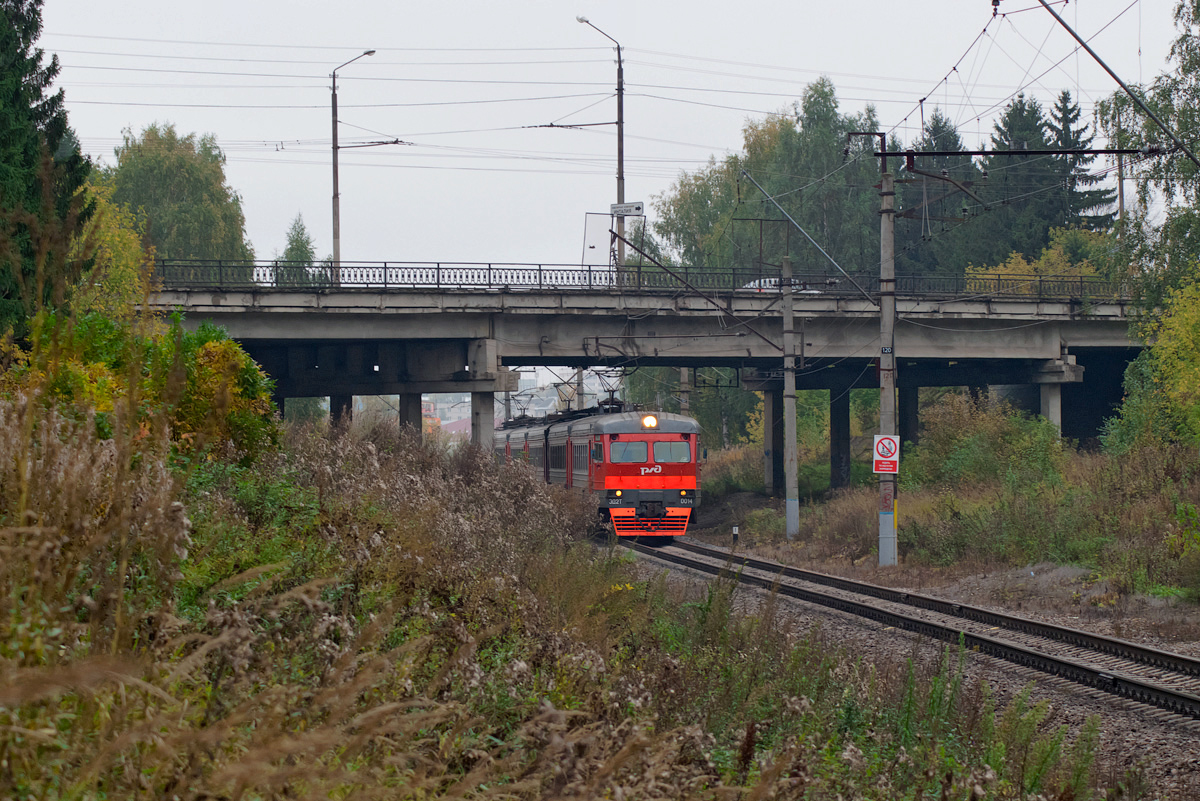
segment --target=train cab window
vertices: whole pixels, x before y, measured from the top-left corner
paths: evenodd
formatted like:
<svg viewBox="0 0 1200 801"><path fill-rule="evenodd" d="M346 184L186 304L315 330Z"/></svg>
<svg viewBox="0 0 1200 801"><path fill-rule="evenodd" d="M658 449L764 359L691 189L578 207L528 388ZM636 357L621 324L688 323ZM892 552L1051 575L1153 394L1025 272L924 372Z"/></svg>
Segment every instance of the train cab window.
<svg viewBox="0 0 1200 801"><path fill-rule="evenodd" d="M647 461L647 443L643 441L613 441L610 445L610 462L615 463L638 463Z"/></svg>
<svg viewBox="0 0 1200 801"><path fill-rule="evenodd" d="M603 446L601 442L595 442L592 446L592 460L596 462L603 462Z"/></svg>
<svg viewBox="0 0 1200 801"><path fill-rule="evenodd" d="M653 447L653 454L655 463L686 463L691 461L691 455L690 442L654 442Z"/></svg>

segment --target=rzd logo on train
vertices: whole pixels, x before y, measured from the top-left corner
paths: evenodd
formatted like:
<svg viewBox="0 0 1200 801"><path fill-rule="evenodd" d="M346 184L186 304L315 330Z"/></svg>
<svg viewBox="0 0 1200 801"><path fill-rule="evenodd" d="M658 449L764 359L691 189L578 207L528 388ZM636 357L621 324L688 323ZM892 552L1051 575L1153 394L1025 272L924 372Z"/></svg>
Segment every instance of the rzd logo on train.
<svg viewBox="0 0 1200 801"><path fill-rule="evenodd" d="M656 465L652 467L644 467L640 468L641 472L641 475L645 475L653 473L662 473L662 465Z"/></svg>

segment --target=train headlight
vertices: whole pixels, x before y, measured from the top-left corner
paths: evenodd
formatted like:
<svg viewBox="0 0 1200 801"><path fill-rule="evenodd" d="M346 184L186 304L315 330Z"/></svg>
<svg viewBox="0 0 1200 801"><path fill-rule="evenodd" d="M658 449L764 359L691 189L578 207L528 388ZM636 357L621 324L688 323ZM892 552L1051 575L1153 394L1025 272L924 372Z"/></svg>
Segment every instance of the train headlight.
<svg viewBox="0 0 1200 801"><path fill-rule="evenodd" d="M619 497L618 498L622 496L622 491L620 490L615 490L614 493L615 497Z"/></svg>
<svg viewBox="0 0 1200 801"><path fill-rule="evenodd" d="M648 428L656 428L658 421L656 415L645 415L642 419L642 423L643 427Z"/></svg>
<svg viewBox="0 0 1200 801"><path fill-rule="evenodd" d="M687 490L680 490L680 495L684 497L688 496L687 495Z"/></svg>

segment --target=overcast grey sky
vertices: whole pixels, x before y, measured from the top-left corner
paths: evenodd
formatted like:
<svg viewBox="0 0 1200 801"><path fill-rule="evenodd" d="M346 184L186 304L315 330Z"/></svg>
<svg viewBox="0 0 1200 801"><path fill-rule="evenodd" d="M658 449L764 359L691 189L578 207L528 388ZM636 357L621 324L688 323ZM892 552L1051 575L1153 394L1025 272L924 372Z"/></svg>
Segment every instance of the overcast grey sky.
<svg viewBox="0 0 1200 801"><path fill-rule="evenodd" d="M918 100L947 112L971 147L985 142L997 111L1020 90L1049 106L1064 87L1077 96L1089 119L1094 103L1118 88L1035 0L1002 0L996 20L989 0L867 0L770 2L537 0L431 2L224 0L185 4L142 1L45 0L43 48L59 54L71 121L88 153L111 165L123 129L173 121L180 132L213 133L228 156L227 177L243 198L248 231L259 258L271 258L284 247L287 227L301 212L322 256L331 251L330 70L367 49L378 50L337 72L341 145L397 138L413 144L340 151L343 260L580 263L590 241L590 263L607 247L608 206L616 200L616 131L613 125L564 130L528 126L615 121L615 51L608 40L575 18L581 14L622 44L625 61L626 201L652 201L683 172L740 149L743 123L786 108L820 75L835 83L844 113L873 104L884 127L911 141L919 128ZM1056 7L1127 82L1149 81L1166 69L1175 0L1078 0Z"/></svg>

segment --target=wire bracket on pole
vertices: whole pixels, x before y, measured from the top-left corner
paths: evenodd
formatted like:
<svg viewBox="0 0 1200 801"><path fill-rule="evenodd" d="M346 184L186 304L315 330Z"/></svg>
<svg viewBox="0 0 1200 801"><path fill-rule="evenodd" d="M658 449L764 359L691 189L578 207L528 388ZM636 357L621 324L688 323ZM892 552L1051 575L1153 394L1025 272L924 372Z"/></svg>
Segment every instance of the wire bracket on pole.
<svg viewBox="0 0 1200 801"><path fill-rule="evenodd" d="M1171 139L1177 148L1183 151L1196 166L1200 168L1200 160L1179 138L1117 75L1098 55L1062 18L1058 13L1054 11L1046 0L1039 0L1040 3L1054 18L1119 85L1141 110L1155 122Z"/></svg>

